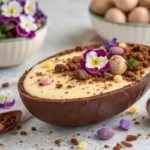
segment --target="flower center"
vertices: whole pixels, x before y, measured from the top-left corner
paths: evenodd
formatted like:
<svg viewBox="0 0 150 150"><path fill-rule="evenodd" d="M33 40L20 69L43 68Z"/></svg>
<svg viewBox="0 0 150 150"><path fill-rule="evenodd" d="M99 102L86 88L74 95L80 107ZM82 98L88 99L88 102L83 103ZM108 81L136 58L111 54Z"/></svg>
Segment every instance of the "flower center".
<svg viewBox="0 0 150 150"><path fill-rule="evenodd" d="M31 10L32 9L32 5L30 4L29 3L26 7L27 10Z"/></svg>
<svg viewBox="0 0 150 150"><path fill-rule="evenodd" d="M4 96L3 95L2 100L7 101L8 99L8 97L6 96Z"/></svg>
<svg viewBox="0 0 150 150"><path fill-rule="evenodd" d="M97 66L102 62L97 58L93 58L92 61L92 66Z"/></svg>
<svg viewBox="0 0 150 150"><path fill-rule="evenodd" d="M30 24L29 26L29 23L25 23L25 27L28 28L29 28Z"/></svg>
<svg viewBox="0 0 150 150"><path fill-rule="evenodd" d="M9 8L8 11L10 14L15 14L15 12L16 12L14 8Z"/></svg>

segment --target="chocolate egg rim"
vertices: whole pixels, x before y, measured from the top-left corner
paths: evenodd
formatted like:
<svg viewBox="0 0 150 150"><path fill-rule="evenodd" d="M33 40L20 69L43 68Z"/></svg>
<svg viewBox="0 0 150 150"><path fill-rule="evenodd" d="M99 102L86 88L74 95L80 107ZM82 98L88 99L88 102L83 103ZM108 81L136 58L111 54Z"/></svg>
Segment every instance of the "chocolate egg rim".
<svg viewBox="0 0 150 150"><path fill-rule="evenodd" d="M119 92L123 91L132 87L137 87L135 86L146 80L150 77L150 73L147 74L139 80L133 82L119 89L104 93L93 96L81 98L67 99L55 99L41 98L34 96L33 96L26 91L23 85L23 83L27 75L33 67L47 60L48 59L64 55L65 54L67 54L78 51L84 51L85 49L92 48L96 48L101 46L100 44L98 45L92 45L80 47L78 47L71 49L60 52L48 57L48 58L45 59L39 62L33 66L23 74L19 80L18 85L18 89L19 93L28 98L33 100L46 102L67 103L74 102L88 101L96 98L101 98L115 94ZM129 45L130 45L130 43L126 43ZM80 50L77 49L79 48ZM141 45L140 43L139 45Z"/></svg>

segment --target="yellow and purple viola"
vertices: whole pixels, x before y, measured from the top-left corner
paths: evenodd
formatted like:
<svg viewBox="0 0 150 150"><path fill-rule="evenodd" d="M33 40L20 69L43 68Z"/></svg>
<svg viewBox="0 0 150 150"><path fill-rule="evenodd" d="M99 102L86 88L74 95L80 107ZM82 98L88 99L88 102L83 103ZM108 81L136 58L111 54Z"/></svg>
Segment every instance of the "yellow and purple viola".
<svg viewBox="0 0 150 150"><path fill-rule="evenodd" d="M83 55L83 59L80 62L80 67L88 72L93 73L108 71L110 68L110 63L107 57L107 52L105 50L101 49L91 49L87 50Z"/></svg>
<svg viewBox="0 0 150 150"><path fill-rule="evenodd" d="M12 107L15 103L15 100L14 100L12 92L10 90L6 90L4 91L0 91L0 108L8 108Z"/></svg>

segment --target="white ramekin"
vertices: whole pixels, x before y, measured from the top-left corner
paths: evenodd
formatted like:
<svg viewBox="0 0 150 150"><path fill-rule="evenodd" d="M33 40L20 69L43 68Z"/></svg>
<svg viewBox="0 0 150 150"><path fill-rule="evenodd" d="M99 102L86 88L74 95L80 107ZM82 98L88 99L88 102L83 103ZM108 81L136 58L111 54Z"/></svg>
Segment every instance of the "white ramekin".
<svg viewBox="0 0 150 150"><path fill-rule="evenodd" d="M47 29L47 25L44 25L43 27L36 32L36 37L32 39L22 38L18 38L10 39L0 40L0 67L8 67L20 64L22 62L34 54L41 46L42 45L45 38Z"/></svg>
<svg viewBox="0 0 150 150"><path fill-rule="evenodd" d="M118 38L119 41L125 41L123 42L133 43L142 44L150 46L150 24L145 24L127 23L119 23L108 20L96 14L90 10L89 12L91 20L93 27L100 37L105 40L110 40L115 37Z"/></svg>

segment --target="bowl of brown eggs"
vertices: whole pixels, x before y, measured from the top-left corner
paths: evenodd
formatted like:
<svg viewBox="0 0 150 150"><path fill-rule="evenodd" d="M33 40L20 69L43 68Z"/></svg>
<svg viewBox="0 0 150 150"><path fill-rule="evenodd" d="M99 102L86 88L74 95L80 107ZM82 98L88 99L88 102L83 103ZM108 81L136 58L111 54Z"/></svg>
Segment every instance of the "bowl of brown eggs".
<svg viewBox="0 0 150 150"><path fill-rule="evenodd" d="M141 44L150 45L150 0L93 0L90 6L89 11L91 20L93 27L102 39L106 40L110 40L114 37L116 37L122 41L124 41L130 43L136 43Z"/></svg>

